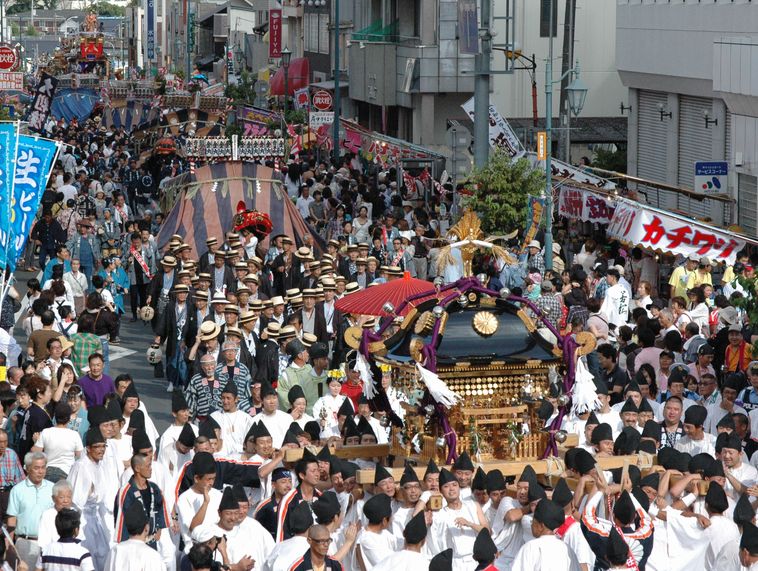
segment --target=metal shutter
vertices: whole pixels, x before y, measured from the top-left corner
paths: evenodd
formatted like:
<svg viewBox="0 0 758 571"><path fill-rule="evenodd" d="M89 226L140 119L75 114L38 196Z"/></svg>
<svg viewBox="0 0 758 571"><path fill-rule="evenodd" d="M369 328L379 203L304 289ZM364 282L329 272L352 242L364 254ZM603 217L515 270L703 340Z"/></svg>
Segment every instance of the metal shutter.
<svg viewBox="0 0 758 571"><path fill-rule="evenodd" d="M712 133L715 126L705 127L704 111L712 112L712 99L685 96L681 96L679 108L679 146L678 169L678 186L692 190L694 186L694 162L699 161L708 161L717 159L712 156ZM711 200L700 201L680 196L677 207L695 217L706 218L711 218Z"/></svg>
<svg viewBox="0 0 758 571"><path fill-rule="evenodd" d="M758 233L756 225L756 215L758 211L758 179L757 177L739 173L738 176L738 223L742 228L745 234L750 236L754 236Z"/></svg>
<svg viewBox="0 0 758 571"><path fill-rule="evenodd" d="M637 177L663 183L667 183L667 140L668 118L661 120L659 105L667 106L667 95L664 93L648 91L639 91L639 107L637 149ZM655 206L668 207L665 196L656 189L648 187L641 189L646 195L648 203Z"/></svg>

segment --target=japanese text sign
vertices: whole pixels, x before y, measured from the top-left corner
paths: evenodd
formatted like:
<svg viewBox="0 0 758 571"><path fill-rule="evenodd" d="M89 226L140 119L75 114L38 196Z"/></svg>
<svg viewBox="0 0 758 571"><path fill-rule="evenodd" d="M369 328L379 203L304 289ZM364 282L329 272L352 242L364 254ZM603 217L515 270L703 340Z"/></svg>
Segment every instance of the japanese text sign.
<svg viewBox="0 0 758 571"><path fill-rule="evenodd" d="M19 135L16 155L11 214L12 241L9 248L7 262L11 270L15 270L16 261L24 253L24 247L43 194L58 151L58 146L56 142L51 140L23 135Z"/></svg>
<svg viewBox="0 0 758 571"><path fill-rule="evenodd" d="M282 49L282 9L269 9L269 58L280 58Z"/></svg>
<svg viewBox="0 0 758 571"><path fill-rule="evenodd" d="M35 94L30 107L27 113L26 119L29 125L29 129L36 132L42 132L50 114L53 99L58 81L57 78L43 72L35 90Z"/></svg>
<svg viewBox="0 0 758 571"><path fill-rule="evenodd" d="M146 56L148 61L151 62L155 59L155 48L156 44L155 39L155 25L156 19L155 0L146 0L147 7L146 14Z"/></svg>
<svg viewBox="0 0 758 571"><path fill-rule="evenodd" d="M11 219L11 206L15 168L15 163L18 135L18 124L14 122L1 122L0 127L0 220L7 221ZM8 253L12 237L11 225L3 222L0 226L0 270L6 270Z"/></svg>
<svg viewBox="0 0 758 571"><path fill-rule="evenodd" d="M617 204L612 219L607 231L608 235L632 244L645 248L679 254L686 257L693 254L700 257L705 256L716 262L724 262L731 266L735 261L737 252L744 248L746 242L737 236L716 228L691 221L685 221L639 204L621 200Z"/></svg>
<svg viewBox="0 0 758 571"><path fill-rule="evenodd" d="M490 146L497 148L499 147L506 151L511 158L516 159L520 158L525 155L525 151L520 141L505 118L503 118L497 110L494 105L489 105L489 132ZM461 106L473 122L474 120L474 99L473 97Z"/></svg>
<svg viewBox="0 0 758 571"><path fill-rule="evenodd" d="M697 161L695 164L695 178L694 191L705 194L712 194L725 193L727 189L728 165L727 161Z"/></svg>
<svg viewBox="0 0 758 571"><path fill-rule="evenodd" d="M610 223L614 213L614 204L612 200L587 190L574 188L565 185L561 190L559 201L559 215L566 217L594 223L606 224Z"/></svg>

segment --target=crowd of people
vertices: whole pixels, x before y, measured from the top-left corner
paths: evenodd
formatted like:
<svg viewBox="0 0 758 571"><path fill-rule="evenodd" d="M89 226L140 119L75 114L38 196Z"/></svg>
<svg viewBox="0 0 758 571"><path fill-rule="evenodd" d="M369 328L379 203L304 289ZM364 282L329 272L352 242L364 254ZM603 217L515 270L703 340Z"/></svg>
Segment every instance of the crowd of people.
<svg viewBox="0 0 758 571"><path fill-rule="evenodd" d="M432 188L420 178L398 186L396 170L379 170L352 155L333 167L304 154L283 167L284 186L313 234L269 236L266 249L246 227L210 238L195 251L179 234L159 246L156 239L163 217L156 204L165 181L186 168L178 158L159 164L139 163L124 131L108 130L92 122L53 129L66 146L47 191L22 265L38 275L5 301L0 318L5 377L0 384L0 513L8 533L4 555L7 565L44 570L332 570L379 571L405 569L595 570L758 569L758 455L758 361L753 361L749 305L755 260L744 251L733 266L721 267L705 258L660 256L609 241L600 228L565 220L559 223L552 252L545 252L539 235L523 249L509 243L519 262L510 266L485 254L474 262L492 290L506 287L532 301L531 317L568 336L590 331L597 347L583 358L595 381L597 408L582 415L566 414L560 427L578 438L550 477L526 466L516 479L477 463L464 451L448 469L431 462L394 473L385 458L363 458L360 447L390 442L387 412L366 399L358 355L344 339L348 327L378 328L381 319L337 310L336 300L407 274L426 280L454 281L463 270L439 262L453 196L450 186ZM121 343L122 320L142 321L154 379L138 378L110 359L111 347ZM164 382L172 423L165 429L150 416L140 391ZM393 415L416 414L408 395L393 387L392 367L381 367L381 385ZM604 457L637 455L626 469L603 470ZM559 395L547 395L545 426L559 415ZM539 326L535 334L555 343L555 332Z"/></svg>

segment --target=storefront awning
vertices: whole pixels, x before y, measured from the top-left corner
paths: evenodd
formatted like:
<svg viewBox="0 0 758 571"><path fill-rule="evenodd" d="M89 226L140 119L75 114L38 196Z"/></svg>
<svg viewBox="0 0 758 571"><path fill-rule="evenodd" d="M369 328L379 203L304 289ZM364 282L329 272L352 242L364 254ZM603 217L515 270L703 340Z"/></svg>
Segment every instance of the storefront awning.
<svg viewBox="0 0 758 571"><path fill-rule="evenodd" d="M561 188L559 203L559 215L568 218L607 225L607 234L625 243L649 250L677 255L707 257L717 263L723 262L730 266L735 262L737 253L748 243L758 245L758 241L742 235L629 199L587 189L567 185Z"/></svg>

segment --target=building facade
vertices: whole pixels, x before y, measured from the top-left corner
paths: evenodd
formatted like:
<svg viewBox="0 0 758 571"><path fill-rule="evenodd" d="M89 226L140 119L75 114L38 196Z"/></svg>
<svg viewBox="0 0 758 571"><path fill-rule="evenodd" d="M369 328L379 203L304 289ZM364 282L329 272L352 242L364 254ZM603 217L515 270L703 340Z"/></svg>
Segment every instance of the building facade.
<svg viewBox="0 0 758 571"><path fill-rule="evenodd" d="M688 189L694 189L694 165L696 161L726 161L729 167L728 188L723 190L736 201L732 204L709 200L683 199L672 194L650 193L647 200L664 208L679 210L696 217L709 218L718 224L738 223L749 235L755 235L758 198L758 79L758 7L749 0L719 0L704 2L689 0L673 3L666 0L617 0L616 39L616 54L619 77L628 90L628 105L632 106L629 119L628 174Z"/></svg>
<svg viewBox="0 0 758 571"><path fill-rule="evenodd" d="M618 144L625 142L626 122L621 113L620 104L626 105L627 92L617 73L615 52L616 0L512 0L513 28L516 49L525 57L514 60L514 68L530 67L527 59L535 58L536 98L532 93L532 74L524 69L516 69L510 74L493 76L493 93L490 99L529 147L533 145L535 130L544 130L545 102L545 69L551 34L553 42L553 80L561 77L564 37L573 24L566 14L567 2L572 1L575 6L573 22L574 40L566 69L573 68L576 61L580 61L581 77L588 89L585 105L579 117L572 117L568 125L560 121L560 82L553 85L553 135L557 152L564 128L571 127L572 162L576 162L582 154L592 153L585 143ZM501 49L493 53L492 67L496 70L505 69L505 54ZM494 29L500 32L495 41L502 41L502 27L497 21ZM500 0L495 0L495 16L501 11ZM552 33L550 26L551 2L553 13ZM539 120L536 129L534 123L535 112Z"/></svg>

